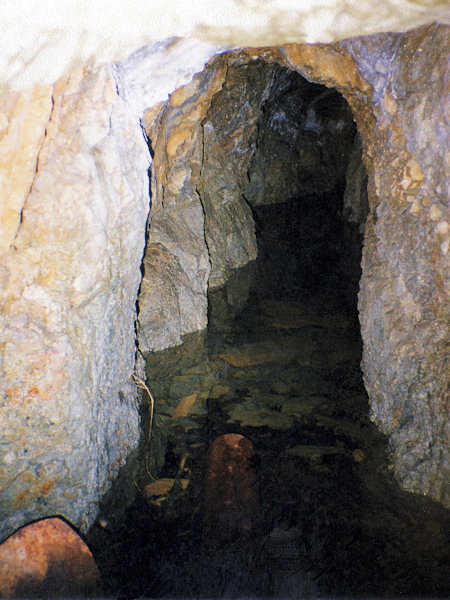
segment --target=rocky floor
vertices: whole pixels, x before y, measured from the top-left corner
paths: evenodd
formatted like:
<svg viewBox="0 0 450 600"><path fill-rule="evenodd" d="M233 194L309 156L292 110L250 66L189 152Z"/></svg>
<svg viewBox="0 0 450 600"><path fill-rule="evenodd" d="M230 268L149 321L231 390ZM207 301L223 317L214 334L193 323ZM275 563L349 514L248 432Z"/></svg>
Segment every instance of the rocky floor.
<svg viewBox="0 0 450 600"><path fill-rule="evenodd" d="M113 511L97 524L93 537L94 554L102 572L106 590L120 597L341 597L446 596L450 589L448 577L448 514L431 501L401 491L392 479L386 442L370 421L368 403L360 370L361 345L356 315L343 306L331 289L316 295L254 295L240 313L224 318L225 310L212 311L209 331L189 336L182 346L148 356L147 371L155 402L152 442L142 448L141 471L135 474L136 499L127 512L115 521ZM253 444L258 458L259 506L254 531L219 544L203 537L201 532L202 492L206 451L216 436L230 432L244 434Z"/></svg>

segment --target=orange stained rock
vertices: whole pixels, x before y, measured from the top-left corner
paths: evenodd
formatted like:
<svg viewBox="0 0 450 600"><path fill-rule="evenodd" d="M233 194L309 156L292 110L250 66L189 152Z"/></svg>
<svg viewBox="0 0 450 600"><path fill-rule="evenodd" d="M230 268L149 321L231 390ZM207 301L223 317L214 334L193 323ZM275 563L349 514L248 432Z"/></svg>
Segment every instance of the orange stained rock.
<svg viewBox="0 0 450 600"><path fill-rule="evenodd" d="M242 435L229 433L218 437L209 448L207 455L207 470L205 478L203 505L203 530L205 542L214 544L238 534L251 531L257 517L258 509L258 490L255 463L255 455L253 444Z"/></svg>
<svg viewBox="0 0 450 600"><path fill-rule="evenodd" d="M19 529L0 545L0 598L37 597L62 597L89 596L99 593L99 573L91 552L78 534L60 518L46 518Z"/></svg>
<svg viewBox="0 0 450 600"><path fill-rule="evenodd" d="M359 73L351 56L343 53L339 53L330 46L323 44L314 45L304 44L292 44L283 45L282 50L288 62L293 66L299 66L314 75L325 84L334 86L338 89L346 88L362 92L370 97L372 92L372 88Z"/></svg>

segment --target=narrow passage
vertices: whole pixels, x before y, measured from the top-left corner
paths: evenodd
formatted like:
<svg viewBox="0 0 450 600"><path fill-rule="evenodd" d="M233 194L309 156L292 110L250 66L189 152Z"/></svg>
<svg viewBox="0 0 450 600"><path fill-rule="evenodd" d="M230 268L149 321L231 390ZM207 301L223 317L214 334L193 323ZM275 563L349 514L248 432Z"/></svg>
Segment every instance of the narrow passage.
<svg viewBox="0 0 450 600"><path fill-rule="evenodd" d="M356 308L343 288L348 284L337 269L329 268L317 273L317 259L308 273L304 257L313 252L295 243L282 254L270 254L270 236L266 230L260 260L238 271L226 287L210 294L210 325L208 331L187 336L184 345L147 356L147 371L156 402L151 451L144 450L142 459L149 467L135 482L140 492L125 516L102 532L104 544L96 555L109 589L125 597L299 597L425 595L444 596L447 584L445 566L446 548L443 509L427 500L401 491L391 477L385 440L369 420L369 408L360 370L361 344ZM254 446L259 501L252 527L227 538L222 531L203 532L204 484L207 451L213 441L225 433L243 434ZM294 214L286 215L286 206L268 220L280 229L280 219L298 229ZM244 306L234 313L228 301L236 293L248 295Z"/></svg>

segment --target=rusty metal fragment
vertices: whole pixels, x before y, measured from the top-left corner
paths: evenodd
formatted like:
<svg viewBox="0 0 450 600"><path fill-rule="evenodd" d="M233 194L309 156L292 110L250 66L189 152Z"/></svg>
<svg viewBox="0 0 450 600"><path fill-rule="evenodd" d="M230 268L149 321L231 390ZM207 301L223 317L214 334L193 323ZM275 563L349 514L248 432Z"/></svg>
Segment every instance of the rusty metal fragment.
<svg viewBox="0 0 450 600"><path fill-rule="evenodd" d="M0 598L41 597L62 597L91 596L99 593L99 573L91 552L78 534L60 518L46 518L28 525L15 532L0 545Z"/></svg>
<svg viewBox="0 0 450 600"><path fill-rule="evenodd" d="M207 455L207 467L204 488L203 511L203 532L205 541L217 543L252 530L256 520L258 511L258 490L255 463L256 457L252 442L240 434L225 434L216 439L209 448Z"/></svg>

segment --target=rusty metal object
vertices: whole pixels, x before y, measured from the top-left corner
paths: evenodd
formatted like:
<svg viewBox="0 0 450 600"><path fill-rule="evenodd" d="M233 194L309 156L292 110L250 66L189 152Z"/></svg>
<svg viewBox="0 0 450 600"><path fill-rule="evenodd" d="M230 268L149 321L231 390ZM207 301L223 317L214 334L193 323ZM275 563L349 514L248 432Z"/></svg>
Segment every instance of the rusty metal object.
<svg viewBox="0 0 450 600"><path fill-rule="evenodd" d="M211 543L220 543L225 540L252 530L256 520L258 511L258 489L255 462L256 455L252 443L246 438L239 434L225 434L216 439L209 448L207 455L207 468L204 486L203 511L203 528L204 540Z"/></svg>
<svg viewBox="0 0 450 600"><path fill-rule="evenodd" d="M0 545L0 598L39 597L60 597L91 596L99 593L99 573L91 552L78 534L60 518L46 518L19 529Z"/></svg>

